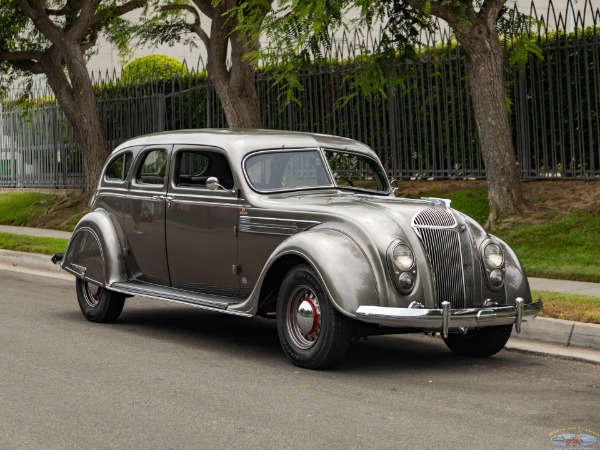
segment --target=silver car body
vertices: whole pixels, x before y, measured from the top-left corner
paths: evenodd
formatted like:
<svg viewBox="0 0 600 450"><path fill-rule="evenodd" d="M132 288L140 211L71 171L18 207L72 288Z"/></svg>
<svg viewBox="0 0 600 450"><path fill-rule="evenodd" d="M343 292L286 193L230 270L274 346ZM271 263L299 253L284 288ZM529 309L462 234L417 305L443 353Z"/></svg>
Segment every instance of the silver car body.
<svg viewBox="0 0 600 450"><path fill-rule="evenodd" d="M516 255L504 242L489 234L472 219L451 208L447 200L396 198L386 179L378 193L363 189L341 188L332 181L332 168L325 167L327 178L322 186L263 186L256 182L262 175L248 174L248 158L280 152L309 152L301 156L323 155L323 150L347 152L374 160L384 172L375 153L362 143L344 138L315 134L257 130L189 130L144 136L122 143L109 157L92 203L92 211L78 223L61 264L65 270L90 283L128 295L140 295L242 316L274 313L273 301L285 272L298 263L308 264L317 274L336 310L360 323L406 331L438 331L444 334L464 329L517 323L536 316L542 307L541 302L533 302L525 273ZM177 170L184 159L198 154L210 155L219 188L188 184ZM414 264L405 277L411 279L410 291L404 292L397 285L398 272L391 260L394 248L400 244L412 249ZM484 251L493 242L503 251L500 286L490 284L491 268L487 267ZM155 177L148 167L155 167L164 177ZM199 156L193 164L203 165Z"/></svg>

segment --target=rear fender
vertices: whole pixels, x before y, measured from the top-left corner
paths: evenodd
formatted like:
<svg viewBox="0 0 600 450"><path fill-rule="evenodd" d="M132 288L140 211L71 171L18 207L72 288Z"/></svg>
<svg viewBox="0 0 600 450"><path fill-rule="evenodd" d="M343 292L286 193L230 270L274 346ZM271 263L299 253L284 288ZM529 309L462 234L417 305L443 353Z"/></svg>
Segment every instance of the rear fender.
<svg viewBox="0 0 600 450"><path fill-rule="evenodd" d="M99 209L85 215L78 223L69 242L65 255L61 263L63 269L82 279L104 287L112 285L113 283L127 280L127 273L125 267L122 250L113 221L105 210Z"/></svg>

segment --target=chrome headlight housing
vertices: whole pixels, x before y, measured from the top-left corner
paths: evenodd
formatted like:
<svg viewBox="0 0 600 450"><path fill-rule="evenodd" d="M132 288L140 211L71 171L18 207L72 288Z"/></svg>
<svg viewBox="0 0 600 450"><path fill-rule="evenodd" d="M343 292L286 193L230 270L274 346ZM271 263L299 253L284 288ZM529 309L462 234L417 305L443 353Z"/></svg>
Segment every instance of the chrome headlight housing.
<svg viewBox="0 0 600 450"><path fill-rule="evenodd" d="M403 244L397 244L392 251L392 261L395 268L402 271L407 271L411 269L414 265L414 256L412 251L407 245Z"/></svg>
<svg viewBox="0 0 600 450"><path fill-rule="evenodd" d="M411 248L403 242L396 241L388 248L388 265L394 285L401 294L407 295L413 290L415 283L417 274L414 254Z"/></svg>
<svg viewBox="0 0 600 450"><path fill-rule="evenodd" d="M500 289L503 285L505 272L504 268L505 260L504 253L498 244L490 241L483 246L483 261L488 285L493 291Z"/></svg>
<svg viewBox="0 0 600 450"><path fill-rule="evenodd" d="M495 243L491 242L484 247L484 258L486 265L492 268L496 269L502 267L504 264L504 255L499 245Z"/></svg>

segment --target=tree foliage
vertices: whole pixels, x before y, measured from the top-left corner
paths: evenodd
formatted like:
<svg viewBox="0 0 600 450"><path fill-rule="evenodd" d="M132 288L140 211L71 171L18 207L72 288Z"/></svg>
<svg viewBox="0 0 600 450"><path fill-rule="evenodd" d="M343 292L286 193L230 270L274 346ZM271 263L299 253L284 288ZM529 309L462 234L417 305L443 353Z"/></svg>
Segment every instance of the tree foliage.
<svg viewBox="0 0 600 450"><path fill-rule="evenodd" d="M284 69L278 72L279 81L292 90L297 83L292 66L304 64L309 57L320 58L322 51L335 45L331 38L333 31L356 32L381 27L381 39L370 48L364 48L363 53L372 53L374 57L367 60L352 87L368 95L376 92L383 95L403 83L403 74L395 72L399 61L418 58L416 50L423 30L431 33L443 20L449 25L465 56L472 104L483 157L486 167L490 197L490 223L500 216L521 211L524 205L508 117L504 80L504 54L499 40L517 32L524 34L529 33L527 18L513 9L513 18L506 19L508 11L503 0L317 0L307 2L300 0L282 0L274 13L269 15L260 26L242 19L249 16L247 11L263 0L247 0L229 13L238 17L238 28L255 39L262 34L266 35L270 45L249 55L255 64L276 59L284 62ZM513 63L522 65L529 52L541 54L534 39L520 41ZM346 23L344 17L356 17Z"/></svg>
<svg viewBox="0 0 600 450"><path fill-rule="evenodd" d="M84 170L86 178L85 197L90 197L93 192L98 174L108 153L108 149L97 112L94 92L86 64L86 58L93 50L100 35L104 34L112 38L123 51L127 40L127 29L123 16L137 8L146 7L150 0L3 0L0 4L0 84L5 88L19 78L31 79L31 75L44 75L55 96L57 101L72 125L84 156Z"/></svg>

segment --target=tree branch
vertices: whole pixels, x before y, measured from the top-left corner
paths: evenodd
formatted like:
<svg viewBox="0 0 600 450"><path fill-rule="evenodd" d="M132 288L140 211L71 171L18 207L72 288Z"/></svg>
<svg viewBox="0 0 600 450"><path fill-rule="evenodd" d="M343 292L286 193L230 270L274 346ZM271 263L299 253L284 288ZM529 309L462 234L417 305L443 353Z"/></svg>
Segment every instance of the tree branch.
<svg viewBox="0 0 600 450"><path fill-rule="evenodd" d="M206 48L208 48L210 40L208 34L202 29L200 20L200 16L198 12L195 8L190 5L167 5L160 8L161 11L170 11L181 10L189 12L194 15L195 20L193 24L186 24L189 30L197 34L203 42Z"/></svg>
<svg viewBox="0 0 600 450"><path fill-rule="evenodd" d="M111 13L111 17L120 17L148 3L148 0L131 0L126 3L115 8ZM101 24L107 17L101 13L96 13L91 21L91 25Z"/></svg>
<svg viewBox="0 0 600 450"><path fill-rule="evenodd" d="M506 0L485 0L479 13L486 22L489 27L493 27L497 21L498 16L501 10L504 5Z"/></svg>
<svg viewBox="0 0 600 450"><path fill-rule="evenodd" d="M200 9L200 11L208 17L212 19L214 18L213 16L216 10L217 9L212 6L211 1L205 0L193 0L194 4Z"/></svg>
<svg viewBox="0 0 600 450"><path fill-rule="evenodd" d="M24 71L28 71L37 74L42 73L42 68L39 64L39 59L43 56L43 52L35 51L15 51L11 52L0 52L0 62L9 62L11 65Z"/></svg>
<svg viewBox="0 0 600 450"><path fill-rule="evenodd" d="M449 23L455 21L456 17L456 12L440 4L434 0L430 2L430 12L431 14L444 20ZM414 9L423 12L426 5L426 0L407 0L409 5Z"/></svg>
<svg viewBox="0 0 600 450"><path fill-rule="evenodd" d="M40 32L54 44L58 43L63 36L62 30L54 24L46 13L43 1L35 0L16 0L16 2L23 11L29 17Z"/></svg>
<svg viewBox="0 0 600 450"><path fill-rule="evenodd" d="M80 10L75 20L66 32L68 38L77 43L85 34L91 25L94 16L94 12L98 9L101 0L85 0L83 6Z"/></svg>
<svg viewBox="0 0 600 450"><path fill-rule="evenodd" d="M99 32L99 28L98 26L94 26L91 31L92 31L92 34L89 40L85 43L81 44L81 49L84 54L87 50L88 50L96 45Z"/></svg>

